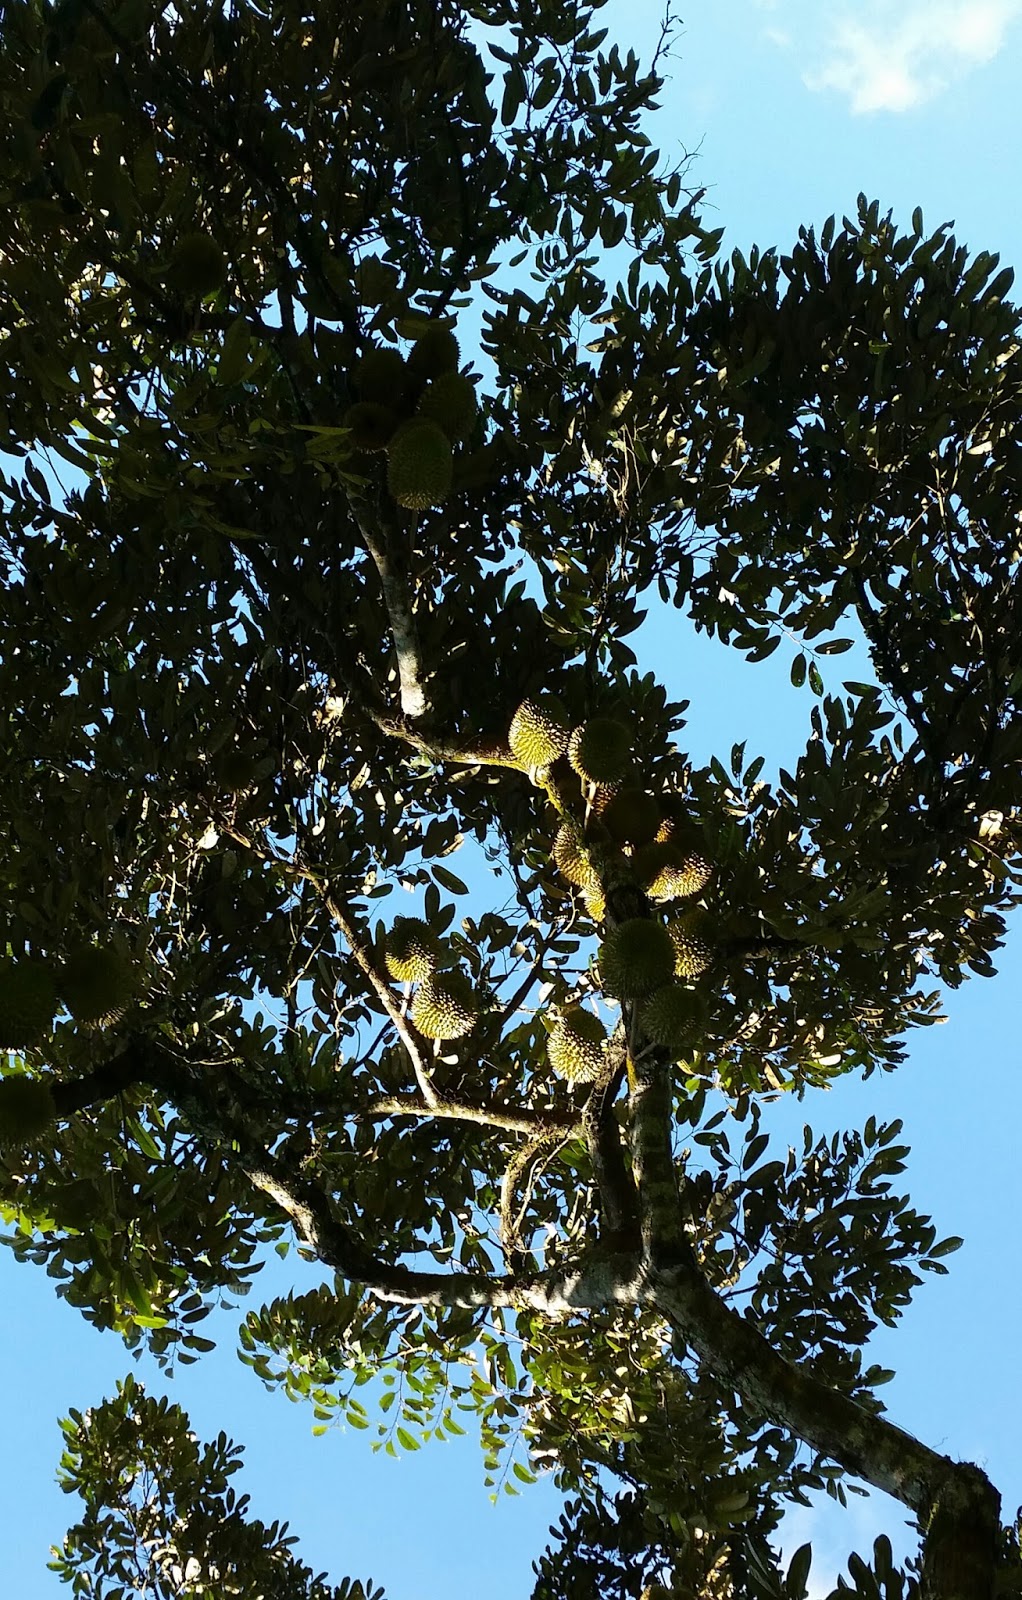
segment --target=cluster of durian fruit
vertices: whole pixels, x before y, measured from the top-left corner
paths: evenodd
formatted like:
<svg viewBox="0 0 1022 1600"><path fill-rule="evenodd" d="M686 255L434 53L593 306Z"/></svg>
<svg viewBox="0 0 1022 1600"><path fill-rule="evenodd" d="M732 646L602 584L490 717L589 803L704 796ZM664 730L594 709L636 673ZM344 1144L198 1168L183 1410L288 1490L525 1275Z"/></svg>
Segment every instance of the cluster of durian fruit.
<svg viewBox="0 0 1022 1600"><path fill-rule="evenodd" d="M387 970L396 981L415 985L409 1016L414 1026L427 1038L438 1041L454 1040L468 1034L475 1025L483 1006L482 999L464 970L448 965L449 952L441 940L425 921L419 918L398 917L386 935L384 957Z"/></svg>
<svg viewBox="0 0 1022 1600"><path fill-rule="evenodd" d="M39 957L16 959L8 956L0 959L0 1051L19 1052L38 1046L52 1030L55 1013L62 1004L76 1024L92 1030L114 1025L126 1012L138 994L138 973L119 949L84 944L72 950L58 968ZM44 1081L23 1075L0 1077L0 1149L36 1143L52 1125L56 1112L51 1090Z"/></svg>
<svg viewBox="0 0 1022 1600"><path fill-rule="evenodd" d="M457 338L451 330L438 323L424 332L413 345L406 360L395 347L376 347L366 352L353 368L352 381L358 398L342 417L356 449L367 453L386 452L387 488L394 500L405 509L422 510L444 504L451 490L454 477L454 449L471 435L479 411L473 380L458 369L460 354Z"/></svg>
<svg viewBox="0 0 1022 1600"><path fill-rule="evenodd" d="M655 797L637 781L632 769L630 729L617 719L598 716L573 729L561 704L550 697L525 700L517 709L509 729L509 746L518 763L541 780L556 763L566 761L580 781L581 817L564 810L551 855L562 876L583 894L588 913L596 923L605 919L604 876L608 861L656 907L666 907L701 894L714 874L697 831L673 797ZM641 1031L655 1045L680 1052L693 1044L706 1009L703 997L689 986L714 960L709 915L703 907L668 912L666 921L642 917L629 919L606 931L597 956L601 981L606 994L639 1005ZM575 1005L557 1017L548 1040L548 1056L555 1071L573 1081L591 1081L603 1066L606 1032L596 1015Z"/></svg>

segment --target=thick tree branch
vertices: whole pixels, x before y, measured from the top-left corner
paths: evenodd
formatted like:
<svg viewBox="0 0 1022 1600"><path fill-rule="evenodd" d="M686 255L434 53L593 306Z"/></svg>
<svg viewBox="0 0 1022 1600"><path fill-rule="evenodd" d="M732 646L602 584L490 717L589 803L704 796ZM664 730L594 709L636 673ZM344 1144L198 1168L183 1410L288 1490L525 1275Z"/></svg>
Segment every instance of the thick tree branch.
<svg viewBox="0 0 1022 1600"><path fill-rule="evenodd" d="M549 1132L563 1138L581 1136L582 1126L576 1113L551 1110L542 1112L516 1110L490 1103L443 1100L431 1105L414 1096L381 1096L352 1112L355 1116L368 1118L403 1117L459 1121L532 1136Z"/></svg>
<svg viewBox="0 0 1022 1600"><path fill-rule="evenodd" d="M640 1241L637 1196L633 1180L627 1169L620 1134L613 1107L625 1075L627 1054L623 1038L617 1036L608 1049L608 1060L605 1072L594 1084L583 1111L583 1127L600 1203L603 1243L614 1249L638 1250Z"/></svg>
<svg viewBox="0 0 1022 1600"><path fill-rule="evenodd" d="M402 714L413 723L423 721L430 711L421 647L411 605L408 582L407 563L398 558L396 552L402 533L400 529L384 530L381 538L367 516L367 504L355 491L349 491L349 502L365 547L376 567L396 653Z"/></svg>

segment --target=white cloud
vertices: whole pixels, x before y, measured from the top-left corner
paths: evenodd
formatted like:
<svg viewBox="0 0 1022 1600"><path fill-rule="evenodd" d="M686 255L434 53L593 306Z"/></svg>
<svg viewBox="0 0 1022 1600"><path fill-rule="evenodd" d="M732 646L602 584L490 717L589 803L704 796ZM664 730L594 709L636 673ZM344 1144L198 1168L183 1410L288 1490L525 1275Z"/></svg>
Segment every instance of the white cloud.
<svg viewBox="0 0 1022 1600"><path fill-rule="evenodd" d="M820 66L803 76L808 87L814 90L832 89L848 97L852 112L907 111L934 97L969 70L992 59L1002 47L1009 26L1022 12L1022 0L899 0L874 0L864 15L846 13L833 24Z"/></svg>

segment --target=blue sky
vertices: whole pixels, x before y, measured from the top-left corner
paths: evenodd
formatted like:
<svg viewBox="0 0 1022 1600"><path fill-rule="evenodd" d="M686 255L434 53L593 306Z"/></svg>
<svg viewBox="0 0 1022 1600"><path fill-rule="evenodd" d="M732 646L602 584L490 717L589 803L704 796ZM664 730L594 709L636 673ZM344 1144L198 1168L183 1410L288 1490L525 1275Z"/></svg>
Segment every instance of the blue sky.
<svg viewBox="0 0 1022 1600"><path fill-rule="evenodd" d="M1022 230L1016 202L1017 109L1022 48L1022 0L715 0L690 9L677 34L661 111L649 130L671 160L694 151L688 181L707 188L708 223L726 228L725 248L790 244L799 225L851 212L862 189L904 223L919 204L929 230L953 218L959 240L1022 268ZM1015 1372L1013 1331L1022 1323L1022 1296L1017 1285L1018 1137L1022 1108L1016 997L1022 989L1022 936L1016 928L992 981L974 980L948 999L949 1023L914 1034L909 1062L898 1074L773 1109L769 1119L783 1141L809 1120L818 1132L900 1115L913 1153L907 1180L917 1206L933 1213L939 1234L961 1234L967 1245L949 1260L949 1277L928 1279L898 1331L875 1340L874 1357L900 1374L885 1392L891 1417L952 1456L980 1461L1004 1492L1006 1515L1022 1500L1022 1395ZM314 1440L311 1413L267 1392L233 1354L238 1313L225 1313L216 1322L222 1348L171 1386L201 1437L225 1430L248 1448L244 1483L258 1515L290 1519L302 1554L317 1570L375 1576L396 1600L443 1592L448 1600L476 1600L483 1569L491 1600L524 1600L531 1588L530 1567L560 1503L547 1484L491 1507L482 1480L481 1459L471 1439L431 1445L397 1461L370 1452L368 1436L334 1430ZM27 1599L66 1592L44 1568L47 1549L75 1514L75 1503L53 1488L60 1414L98 1401L132 1363L116 1338L98 1335L53 1295L50 1279L0 1253L0 1288L7 1373L0 1406L9 1470L5 1491L8 1585ZM720 647L677 631L677 619L652 616L636 637L641 665L661 673L671 697L693 699L687 738L696 757L746 738L775 765L799 748L808 716L808 693L791 690L785 650L758 667L745 667ZM902 1523L898 1507L874 1499L844 1512L797 1512L786 1535L789 1548L814 1535L822 1593L847 1551ZM660 7L649 0L614 0L603 15L614 39L648 57L659 31ZM267 1297L293 1286L298 1265L291 1257L258 1286ZM162 1381L142 1363L154 1390Z"/></svg>

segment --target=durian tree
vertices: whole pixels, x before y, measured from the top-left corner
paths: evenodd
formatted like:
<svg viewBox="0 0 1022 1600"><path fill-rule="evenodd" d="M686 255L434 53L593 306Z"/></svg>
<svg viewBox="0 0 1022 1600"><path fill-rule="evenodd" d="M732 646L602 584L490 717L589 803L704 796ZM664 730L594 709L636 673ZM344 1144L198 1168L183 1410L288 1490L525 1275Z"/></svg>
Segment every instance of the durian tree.
<svg viewBox="0 0 1022 1600"><path fill-rule="evenodd" d="M911 1029L936 1019L934 986L988 973L1019 885L1022 653L1016 611L1020 482L1019 315L995 255L970 256L945 229L899 231L874 202L777 252L717 259L719 238L649 141L659 73L604 36L596 4L541 0L334 0L164 7L149 0L11 0L0 16L0 347L3 353L0 854L0 1200L17 1256L43 1267L82 1316L169 1364L206 1353L203 1318L222 1296L250 1291L269 1248L290 1241L323 1267L322 1287L253 1309L240 1327L244 1360L328 1417L362 1416L355 1382L415 1363L400 1427L416 1439L479 1422L487 1469L552 1470L569 1498L561 1533L537 1567L536 1600L579 1595L805 1596L809 1552L782 1571L773 1537L785 1506L816 1488L863 1482L888 1491L919 1521L920 1562L894 1573L886 1541L852 1567L851 1591L962 1600L1019 1587L1018 1547L992 1483L887 1418L865 1346L945 1252L930 1221L889 1190L903 1154L877 1123L778 1157L759 1131L766 1096L813 1096L838 1076L897 1070ZM149 1586L221 1582L236 1557L276 1593L326 1594L261 1525L238 1525L216 1449L189 1454L186 1423L128 1390L69 1426L68 1472L88 1508L60 1569L75 1584L121 1572L115 1524L147 1551L155 1538L110 1461L153 1475L186 1510L159 1534ZM702 766L684 751L684 711L627 642L652 604L758 663L791 638L811 734L772 781L742 744ZM839 656L855 645L865 665L846 681Z"/></svg>

